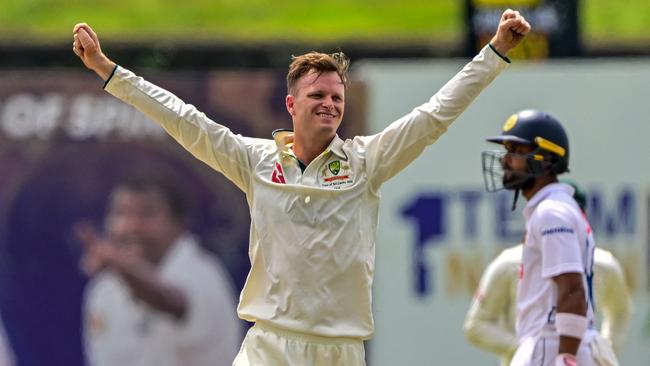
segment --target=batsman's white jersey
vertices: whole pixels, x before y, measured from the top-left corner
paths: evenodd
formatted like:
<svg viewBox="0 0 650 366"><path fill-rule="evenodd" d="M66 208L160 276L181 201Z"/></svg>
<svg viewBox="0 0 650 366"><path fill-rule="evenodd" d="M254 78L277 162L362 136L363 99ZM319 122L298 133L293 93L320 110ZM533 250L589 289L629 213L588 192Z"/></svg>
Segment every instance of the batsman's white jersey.
<svg viewBox="0 0 650 366"><path fill-rule="evenodd" d="M596 333L593 329L593 254L595 247L591 227L573 197L574 188L564 183L552 183L539 190L524 206L524 216L526 220L526 238L523 246L521 270L517 293L517 306L516 327L519 346L513 358L512 365L551 365L558 353L559 337L555 328L556 306L558 302L558 291L552 277L567 273L577 273L582 275L587 305L586 317L591 325L583 337L581 345L577 354L578 364L585 366L594 364L593 358L590 348L591 340Z"/></svg>
<svg viewBox="0 0 650 366"><path fill-rule="evenodd" d="M515 313L516 291L523 246L520 244L503 251L489 264L482 276L472 304L467 314L464 327L467 338L477 347L499 355L502 366L509 365L518 343L515 333ZM612 344L618 354L624 343L632 310L632 302L625 282L622 268L614 256L605 250L596 247L594 258L594 294L596 313L602 315L600 334Z"/></svg>
<svg viewBox="0 0 650 366"><path fill-rule="evenodd" d="M591 227L573 197L573 187L564 183L554 183L544 187L531 198L524 208L524 215L526 219L526 238L523 246L520 279L518 286L516 327L518 339L539 335L544 328L555 330L554 323L557 301L557 289L552 278L565 273L579 273L583 275L583 283L588 302L587 319L593 323L593 254L595 247Z"/></svg>

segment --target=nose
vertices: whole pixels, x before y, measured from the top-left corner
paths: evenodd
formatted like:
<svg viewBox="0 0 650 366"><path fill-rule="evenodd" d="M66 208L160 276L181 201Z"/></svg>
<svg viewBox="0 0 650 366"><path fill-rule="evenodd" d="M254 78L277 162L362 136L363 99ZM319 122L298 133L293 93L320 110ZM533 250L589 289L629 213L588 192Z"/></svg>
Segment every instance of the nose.
<svg viewBox="0 0 650 366"><path fill-rule="evenodd" d="M323 99L323 100L321 104L324 107L328 109L334 108L335 103L334 102L334 97L333 97L330 95L326 95Z"/></svg>
<svg viewBox="0 0 650 366"><path fill-rule="evenodd" d="M324 98L322 102L322 106L327 109L332 109L334 106L333 98L328 96Z"/></svg>
<svg viewBox="0 0 650 366"><path fill-rule="evenodd" d="M501 166L508 167L512 160L512 155L510 152L506 152L500 159Z"/></svg>

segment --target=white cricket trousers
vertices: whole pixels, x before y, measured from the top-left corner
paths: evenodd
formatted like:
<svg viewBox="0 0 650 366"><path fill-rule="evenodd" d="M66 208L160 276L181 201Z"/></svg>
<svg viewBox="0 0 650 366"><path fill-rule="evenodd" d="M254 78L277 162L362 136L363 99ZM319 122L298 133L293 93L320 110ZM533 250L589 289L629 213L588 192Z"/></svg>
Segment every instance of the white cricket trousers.
<svg viewBox="0 0 650 366"><path fill-rule="evenodd" d="M238 354L233 362L233 366L365 366L365 354L363 340L355 338L344 338L324 337L293 332L276 328L267 324L257 322L247 333Z"/></svg>

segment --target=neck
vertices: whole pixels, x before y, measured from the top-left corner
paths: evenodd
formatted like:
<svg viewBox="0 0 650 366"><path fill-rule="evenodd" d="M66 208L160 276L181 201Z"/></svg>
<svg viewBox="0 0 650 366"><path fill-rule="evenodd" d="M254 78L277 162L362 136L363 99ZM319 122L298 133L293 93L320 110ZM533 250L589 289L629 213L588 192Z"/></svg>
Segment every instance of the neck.
<svg viewBox="0 0 650 366"><path fill-rule="evenodd" d="M550 176L547 175L536 178L534 185L529 188L522 190L522 193L527 200L529 200L540 190L546 186L553 183L559 182L556 176Z"/></svg>
<svg viewBox="0 0 650 366"><path fill-rule="evenodd" d="M324 151L325 151L331 142L333 137L326 140L324 139L319 140L315 138L310 139L302 137L301 139L298 134L294 134L294 144L292 149L297 158L304 164L308 165L317 157Z"/></svg>

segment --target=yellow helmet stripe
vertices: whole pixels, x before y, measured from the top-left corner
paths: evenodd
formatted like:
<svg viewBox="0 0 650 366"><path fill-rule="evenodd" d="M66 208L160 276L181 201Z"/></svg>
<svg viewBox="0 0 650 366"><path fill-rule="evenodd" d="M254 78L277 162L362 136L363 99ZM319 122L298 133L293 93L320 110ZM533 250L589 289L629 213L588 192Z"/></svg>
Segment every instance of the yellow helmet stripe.
<svg viewBox="0 0 650 366"><path fill-rule="evenodd" d="M535 139L535 143L541 148L545 150L549 151L558 155L563 158L566 154L566 150L562 147L552 142L541 137L536 137Z"/></svg>

